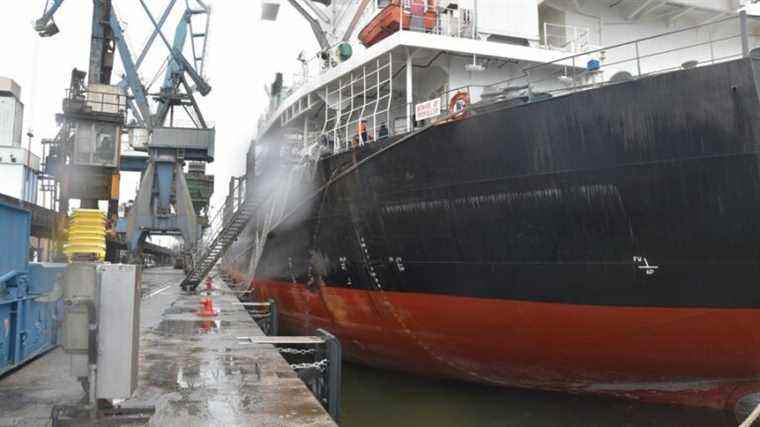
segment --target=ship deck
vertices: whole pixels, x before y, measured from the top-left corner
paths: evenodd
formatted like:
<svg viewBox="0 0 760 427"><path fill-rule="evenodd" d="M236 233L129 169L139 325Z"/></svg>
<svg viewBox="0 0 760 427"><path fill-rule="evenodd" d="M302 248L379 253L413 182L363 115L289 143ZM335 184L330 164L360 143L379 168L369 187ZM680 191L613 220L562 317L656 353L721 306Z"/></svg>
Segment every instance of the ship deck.
<svg viewBox="0 0 760 427"><path fill-rule="evenodd" d="M272 346L240 347L235 337L264 335L234 295L217 291L212 297L219 314L208 321L197 316L200 296L182 294L178 285L183 276L181 271L168 268L146 269L142 278L140 370L138 387L132 398L124 402L124 407L155 405L156 412L149 425L174 426L219 425L230 426L279 426L284 425L331 426L335 424L288 364ZM54 405L78 403L84 396L81 385L68 374L68 356L58 348L0 379L0 425L49 426L51 410ZM218 279L214 287L228 289Z"/></svg>

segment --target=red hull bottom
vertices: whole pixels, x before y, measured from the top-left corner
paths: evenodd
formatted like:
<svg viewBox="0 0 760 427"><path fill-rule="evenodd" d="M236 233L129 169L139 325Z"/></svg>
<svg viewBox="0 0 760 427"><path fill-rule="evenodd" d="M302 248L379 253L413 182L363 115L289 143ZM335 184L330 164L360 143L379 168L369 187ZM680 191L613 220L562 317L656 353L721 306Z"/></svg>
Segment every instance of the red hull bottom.
<svg viewBox="0 0 760 427"><path fill-rule="evenodd" d="M608 307L498 300L381 291L375 292L329 287L310 292L302 285L258 280L255 285L256 298L262 300L272 298L277 301L282 329L295 334L312 334L316 328L324 328L338 336L348 359L367 365L428 375L499 385L617 396L649 402L731 409L738 399L760 388L760 309L649 308Z"/></svg>

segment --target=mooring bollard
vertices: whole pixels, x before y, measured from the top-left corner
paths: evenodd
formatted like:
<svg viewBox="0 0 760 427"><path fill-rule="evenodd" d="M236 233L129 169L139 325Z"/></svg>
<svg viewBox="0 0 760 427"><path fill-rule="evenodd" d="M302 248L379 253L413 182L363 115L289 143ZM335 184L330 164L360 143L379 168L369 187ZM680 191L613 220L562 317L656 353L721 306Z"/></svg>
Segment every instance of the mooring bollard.
<svg viewBox="0 0 760 427"><path fill-rule="evenodd" d="M270 308L269 315L269 335L278 335L279 328L278 321L278 310L276 301L273 299L269 299L269 310Z"/></svg>

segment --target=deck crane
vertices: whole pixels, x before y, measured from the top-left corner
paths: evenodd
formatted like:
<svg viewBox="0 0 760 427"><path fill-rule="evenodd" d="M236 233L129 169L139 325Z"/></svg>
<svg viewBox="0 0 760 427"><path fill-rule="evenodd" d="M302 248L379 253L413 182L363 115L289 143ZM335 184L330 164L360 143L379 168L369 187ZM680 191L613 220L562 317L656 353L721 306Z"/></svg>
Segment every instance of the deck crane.
<svg viewBox="0 0 760 427"><path fill-rule="evenodd" d="M88 85L83 84L83 72L72 73L72 90L63 105L67 131L58 134L59 156L68 169L64 175L64 189L67 181L71 184L92 182L92 176L102 164L77 163L78 145L89 145L97 150L97 144L106 133L115 139L117 164L107 164L118 177L118 170L143 172L135 202L128 215L127 244L132 254L137 254L148 234L169 234L182 236L188 249L195 244L201 232L183 171L184 161L213 162L215 131L207 125L193 93L208 94L211 88L203 76L210 9L202 0L185 0L185 8L178 23L171 43L161 30L177 4L177 0L170 0L157 20L144 0L139 2L154 29L136 59L132 56L120 21L110 0L93 0L92 29ZM137 73L158 37L168 51L165 79L158 93L149 93ZM41 37L48 37L60 32L53 19L64 0L53 0L42 17L35 22L35 28ZM148 152L147 160L118 159L121 129L127 130L133 149ZM89 190L85 195L68 188L82 200L83 207L97 207L97 200L103 200L102 194ZM125 77L116 85L111 85L111 74L116 51L121 61ZM193 122L193 127L177 127L174 122L174 111L181 108ZM118 198L118 180L110 179L110 199ZM184 53L189 40L193 60L188 60ZM112 108L102 106L105 99L115 100L116 105ZM87 132L84 124L92 126L93 131ZM153 109L151 99L157 106ZM127 124L128 114L132 120Z"/></svg>

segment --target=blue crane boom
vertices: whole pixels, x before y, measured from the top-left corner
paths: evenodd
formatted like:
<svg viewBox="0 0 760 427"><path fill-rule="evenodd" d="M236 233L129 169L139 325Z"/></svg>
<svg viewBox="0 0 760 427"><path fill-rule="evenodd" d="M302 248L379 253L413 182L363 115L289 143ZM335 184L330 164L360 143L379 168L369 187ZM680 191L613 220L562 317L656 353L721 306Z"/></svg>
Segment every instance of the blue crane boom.
<svg viewBox="0 0 760 427"><path fill-rule="evenodd" d="M123 34L123 30L115 11L108 6L108 25L118 49L125 74L123 81L131 92L137 107L132 109L135 117L145 128L150 129L157 125L163 124L167 111L163 108L159 108L156 114L151 113L150 104L144 87L139 79L138 70L149 50L156 36L161 38L169 52L171 58L162 92L165 96L176 97L180 87L180 76L186 73L195 85L195 89L202 95L206 95L211 91L211 87L190 62L185 57L182 52L186 42L192 15L200 13L208 13L208 8L202 3L205 9L186 9L175 31L174 41L171 45L161 30L166 19L174 7L176 0L169 1L158 22L148 8L144 0L139 0L153 26L153 32L138 58L134 60ZM35 21L35 29L40 35L47 36L54 16L65 0L53 0L53 2L41 18ZM104 7L103 2L99 0L93 0L96 10ZM91 63L97 62L96 53L91 51ZM100 72L91 68L90 75Z"/></svg>

